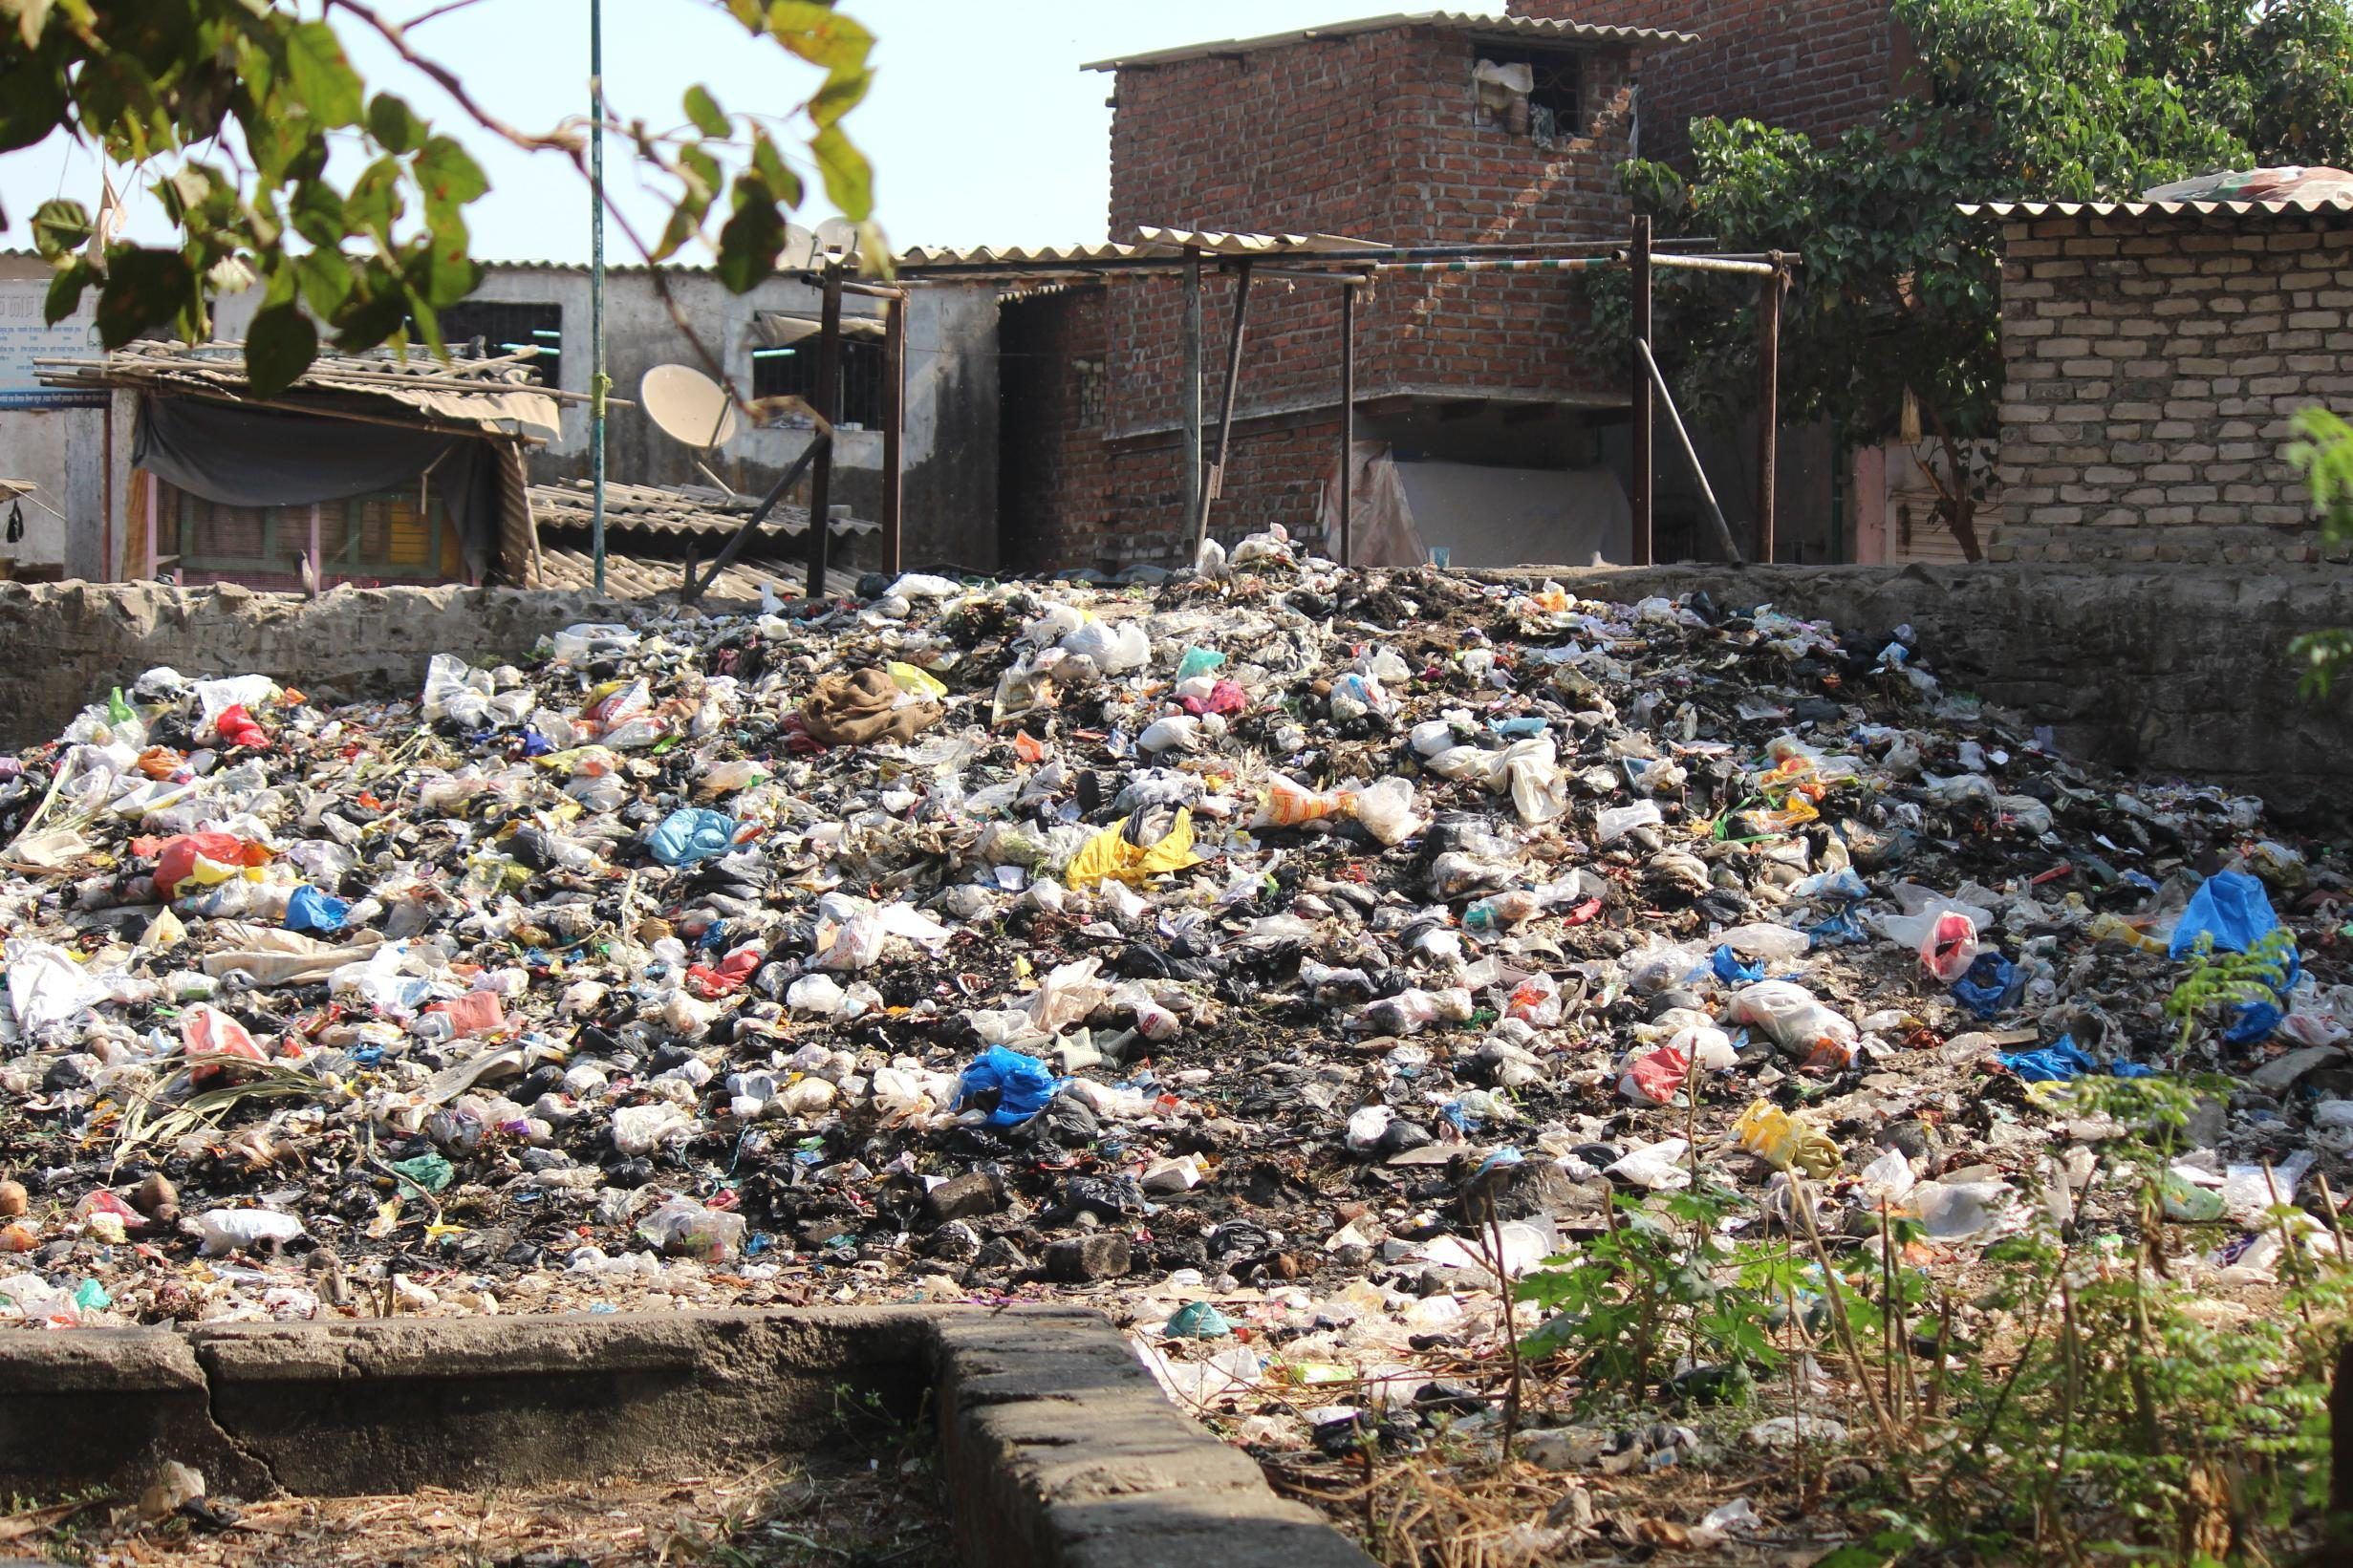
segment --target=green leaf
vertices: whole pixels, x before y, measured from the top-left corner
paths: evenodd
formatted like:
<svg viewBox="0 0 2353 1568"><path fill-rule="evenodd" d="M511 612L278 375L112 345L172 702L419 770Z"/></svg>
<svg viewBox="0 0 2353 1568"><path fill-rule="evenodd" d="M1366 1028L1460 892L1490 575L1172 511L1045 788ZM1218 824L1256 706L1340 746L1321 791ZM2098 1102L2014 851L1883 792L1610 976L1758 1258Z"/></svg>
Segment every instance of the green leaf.
<svg viewBox="0 0 2353 1568"><path fill-rule="evenodd" d="M299 308L289 303L270 306L256 312L246 336L247 383L258 397L275 397L292 385L315 359L318 344L315 328Z"/></svg>
<svg viewBox="0 0 2353 1568"><path fill-rule="evenodd" d="M787 240L787 224L775 201L754 191L728 220L719 234L717 271L723 283L732 293L745 294L773 273L775 261ZM739 182L739 195L751 188Z"/></svg>
<svg viewBox="0 0 2353 1568"><path fill-rule="evenodd" d="M806 106L811 121L820 127L831 127L868 96L874 78L871 70L834 74Z"/></svg>
<svg viewBox="0 0 2353 1568"><path fill-rule="evenodd" d="M415 159L415 176L428 202L461 206L483 196L491 187L483 170L462 145L449 137L437 135L426 140Z"/></svg>
<svg viewBox="0 0 2353 1568"><path fill-rule="evenodd" d="M356 230L372 234L389 246L393 227L404 208L399 190L401 171L398 161L386 156L370 164L354 183L344 201L347 221Z"/></svg>
<svg viewBox="0 0 2353 1568"><path fill-rule="evenodd" d="M723 139L731 134L732 122L704 86L697 84L688 88L684 96L684 110L690 121L706 137Z"/></svg>
<svg viewBox="0 0 2353 1568"><path fill-rule="evenodd" d="M81 295L89 284L97 280L98 273L87 261L78 259L58 271L50 284L44 302L44 325L54 326L73 315L79 307Z"/></svg>
<svg viewBox="0 0 2353 1568"><path fill-rule="evenodd" d="M853 18L814 0L770 0L766 15L767 31L792 54L834 73L864 68L874 43L873 33Z"/></svg>
<svg viewBox="0 0 2353 1568"><path fill-rule="evenodd" d="M54 262L84 246L90 237L92 223L86 208L77 202L58 199L43 203L34 210L32 225L35 248L43 258Z"/></svg>
<svg viewBox="0 0 2353 1568"><path fill-rule="evenodd" d="M299 282L303 299L320 319L333 320L349 298L353 288L353 275L349 263L337 249L315 248L295 259L292 264L293 273Z"/></svg>
<svg viewBox="0 0 2353 1568"><path fill-rule="evenodd" d="M414 263L404 271L412 287L437 309L455 305L469 295L481 281L482 268L468 256L468 229L453 209L437 214L429 224L427 233L421 238Z"/></svg>
<svg viewBox="0 0 2353 1568"><path fill-rule="evenodd" d="M323 22L300 22L286 32L287 66L291 89L314 122L333 128L359 124L363 104L363 85L332 28Z"/></svg>
<svg viewBox="0 0 2353 1568"><path fill-rule="evenodd" d="M847 218L855 223L870 217L873 204L873 173L868 160L836 126L827 125L810 140L810 147L823 178L829 200Z"/></svg>
<svg viewBox="0 0 2353 1568"><path fill-rule="evenodd" d="M118 349L153 329L176 322L191 310L196 300L196 274L186 259L179 251L122 247L110 253L96 316L102 345L109 350Z"/></svg>
<svg viewBox="0 0 2353 1568"><path fill-rule="evenodd" d="M403 155L417 148L425 137L427 127L402 97L387 93L375 95L369 105L368 123L370 134L384 151Z"/></svg>
<svg viewBox="0 0 2353 1568"><path fill-rule="evenodd" d="M343 199L331 185L322 181L310 180L299 183L294 188L290 216L291 225L297 233L316 247L330 248L338 247L350 233L350 221Z"/></svg>

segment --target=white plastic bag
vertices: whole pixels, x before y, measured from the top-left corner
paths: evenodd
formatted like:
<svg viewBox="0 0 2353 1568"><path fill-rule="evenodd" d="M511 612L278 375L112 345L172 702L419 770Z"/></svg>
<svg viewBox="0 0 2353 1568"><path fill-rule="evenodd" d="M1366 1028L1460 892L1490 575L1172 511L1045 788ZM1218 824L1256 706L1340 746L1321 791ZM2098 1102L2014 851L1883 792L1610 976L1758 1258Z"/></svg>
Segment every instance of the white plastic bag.
<svg viewBox="0 0 2353 1568"><path fill-rule="evenodd" d="M216 1257L260 1245L277 1246L305 1235L300 1217L262 1209L213 1210L196 1217L204 1256Z"/></svg>

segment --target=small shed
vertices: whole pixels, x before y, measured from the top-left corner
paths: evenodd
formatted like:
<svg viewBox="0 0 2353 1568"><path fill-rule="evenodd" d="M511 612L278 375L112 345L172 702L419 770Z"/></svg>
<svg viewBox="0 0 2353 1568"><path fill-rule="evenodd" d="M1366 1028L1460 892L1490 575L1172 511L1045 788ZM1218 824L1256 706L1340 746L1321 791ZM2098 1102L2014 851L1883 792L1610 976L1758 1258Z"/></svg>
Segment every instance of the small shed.
<svg viewBox="0 0 2353 1568"><path fill-rule="evenodd" d="M704 485L659 486L608 483L606 489L606 589L616 598L642 599L678 595L689 568L706 569L755 511L760 498ZM543 587L585 592L594 587L594 490L585 480L530 486L528 497L536 525ZM760 535L709 586L704 598L726 602L758 602L766 587L782 598L806 588L808 508L785 503L772 509ZM879 524L847 517L848 507L835 507L832 528L838 553L842 537L879 532ZM844 597L854 592L858 573L834 569L828 572L829 591Z"/></svg>
<svg viewBox="0 0 2353 1568"><path fill-rule="evenodd" d="M558 434L558 397L529 380L520 356L443 363L425 356L322 354L295 383L274 397L258 397L248 385L242 345L138 342L97 357L39 359L36 373L46 386L101 391L134 398L131 484L121 539L108 541L106 566L119 578L166 577L188 584L234 582L261 589L464 582L537 586L540 576L527 490L524 450Z"/></svg>

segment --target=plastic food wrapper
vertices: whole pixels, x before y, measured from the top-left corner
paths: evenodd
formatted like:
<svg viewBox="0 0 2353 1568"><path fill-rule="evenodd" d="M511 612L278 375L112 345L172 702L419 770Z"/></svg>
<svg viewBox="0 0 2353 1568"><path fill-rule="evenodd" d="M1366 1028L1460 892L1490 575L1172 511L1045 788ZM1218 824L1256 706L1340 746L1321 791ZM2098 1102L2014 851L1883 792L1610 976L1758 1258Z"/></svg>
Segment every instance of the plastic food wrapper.
<svg viewBox="0 0 2353 1568"><path fill-rule="evenodd" d="M1808 1064L1825 1064L1842 1067L1851 1059L1861 1033L1850 1020L1819 1001L1802 987L1789 981L1767 980L1744 987L1732 998L1730 1016L1735 1021L1759 1027L1785 1053Z"/></svg>
<svg viewBox="0 0 2353 1568"><path fill-rule="evenodd" d="M219 1257L234 1252L276 1247L305 1235L304 1223L295 1215L261 1209L216 1209L196 1216L195 1223L202 1239L202 1251L207 1257Z"/></svg>
<svg viewBox="0 0 2353 1568"><path fill-rule="evenodd" d="M1794 1169L1810 1177L1822 1180L1836 1171L1844 1162L1843 1153L1824 1132L1766 1101L1759 1099L1743 1111L1734 1126L1741 1149L1782 1170Z"/></svg>

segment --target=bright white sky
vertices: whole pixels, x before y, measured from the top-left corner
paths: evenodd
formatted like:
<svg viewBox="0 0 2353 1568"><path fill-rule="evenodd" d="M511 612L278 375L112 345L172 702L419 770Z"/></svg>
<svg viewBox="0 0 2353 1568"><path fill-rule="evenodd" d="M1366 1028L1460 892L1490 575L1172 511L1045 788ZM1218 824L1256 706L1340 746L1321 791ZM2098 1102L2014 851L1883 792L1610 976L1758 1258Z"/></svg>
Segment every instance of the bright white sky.
<svg viewBox="0 0 2353 1568"><path fill-rule="evenodd" d="M878 215L895 244L1061 243L1105 237L1110 75L1078 70L1087 61L1201 41L1259 35L1381 12L1395 0L840 0L878 33L876 88L847 124L876 164ZM729 110L765 111L806 97L814 75L771 43L757 45L710 0L604 0L604 69L612 113L663 129L682 124L681 92L702 80ZM478 0L469 8L431 21L412 35L417 48L452 67L492 112L525 129L545 129L588 108L588 0ZM474 252L482 259L586 261L590 251L589 193L558 155L527 156L475 129L433 86L414 77L379 41L353 39L354 23L338 19L370 87L390 87L468 143L489 173L494 188L473 210ZM0 246L29 247L24 222L37 203L61 194L97 205L97 163L86 151L55 139L0 158L0 201L11 218ZM637 189L626 143L608 139L608 179L650 239L667 209ZM151 241L164 234L158 204L139 195L129 234ZM393 0L386 11L406 18L432 9L430 0ZM1453 9L1501 12L1502 0L1454 0ZM613 232L608 258L636 260ZM804 223L825 215L821 204L801 214Z"/></svg>

